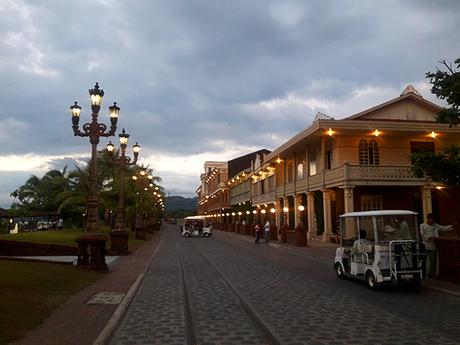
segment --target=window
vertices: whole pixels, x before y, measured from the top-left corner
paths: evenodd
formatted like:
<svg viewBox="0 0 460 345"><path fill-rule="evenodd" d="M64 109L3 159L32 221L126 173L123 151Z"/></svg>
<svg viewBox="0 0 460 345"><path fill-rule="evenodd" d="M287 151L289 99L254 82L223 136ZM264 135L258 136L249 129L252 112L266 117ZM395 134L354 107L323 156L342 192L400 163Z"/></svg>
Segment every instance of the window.
<svg viewBox="0 0 460 345"><path fill-rule="evenodd" d="M435 146L434 142L410 142L410 147L411 153L422 152L435 152Z"/></svg>
<svg viewBox="0 0 460 345"><path fill-rule="evenodd" d="M378 144L376 140L372 138L370 140L362 138L359 143L359 165L379 165L379 149Z"/></svg>
<svg viewBox="0 0 460 345"><path fill-rule="evenodd" d="M328 169L332 169L333 163L333 151L334 143L332 138L329 138L329 139L326 144L325 168L328 170Z"/></svg>
<svg viewBox="0 0 460 345"><path fill-rule="evenodd" d="M275 191L275 180L273 175L268 178L268 192L272 192Z"/></svg>
<svg viewBox="0 0 460 345"><path fill-rule="evenodd" d="M304 164L303 162L299 162L297 165L297 179L301 179L304 178Z"/></svg>
<svg viewBox="0 0 460 345"><path fill-rule="evenodd" d="M317 174L316 159L316 153L313 151L311 151L309 155L309 168L310 176L315 175Z"/></svg>
<svg viewBox="0 0 460 345"><path fill-rule="evenodd" d="M366 211L381 210L383 209L382 200L382 196L380 195L361 195L361 211Z"/></svg>
<svg viewBox="0 0 460 345"><path fill-rule="evenodd" d="M293 180L293 162L291 161L287 161L286 163L287 181L288 182L292 182Z"/></svg>

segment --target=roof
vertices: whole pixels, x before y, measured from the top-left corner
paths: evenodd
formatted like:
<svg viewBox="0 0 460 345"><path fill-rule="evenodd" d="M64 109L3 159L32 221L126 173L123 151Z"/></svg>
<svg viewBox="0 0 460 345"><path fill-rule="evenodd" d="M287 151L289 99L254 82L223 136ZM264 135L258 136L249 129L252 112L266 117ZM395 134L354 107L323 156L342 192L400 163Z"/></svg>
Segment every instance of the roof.
<svg viewBox="0 0 460 345"><path fill-rule="evenodd" d="M442 107L423 98L419 92L411 85L408 85L400 95L400 96L383 103L377 105L343 119L341 120L348 120L357 119L362 117L379 109L383 108L400 101L406 99L412 99L423 105L436 111L442 110Z"/></svg>
<svg viewBox="0 0 460 345"><path fill-rule="evenodd" d="M374 211L369 211L351 212L340 215L340 218L355 217L363 217L382 216L394 216L413 215L417 215L417 213L412 211L404 210L378 210Z"/></svg>

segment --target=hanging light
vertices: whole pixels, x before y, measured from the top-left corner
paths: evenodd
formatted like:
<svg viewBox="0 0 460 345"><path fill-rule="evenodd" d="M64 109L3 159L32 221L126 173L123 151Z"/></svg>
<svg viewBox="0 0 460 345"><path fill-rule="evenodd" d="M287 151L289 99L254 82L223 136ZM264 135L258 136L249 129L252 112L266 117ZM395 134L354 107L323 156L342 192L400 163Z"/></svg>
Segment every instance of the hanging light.
<svg viewBox="0 0 460 345"><path fill-rule="evenodd" d="M299 211L303 212L305 209L305 207L303 205L299 205L298 208Z"/></svg>
<svg viewBox="0 0 460 345"><path fill-rule="evenodd" d="M283 212L285 213L289 212L289 208L287 207L283 207Z"/></svg>

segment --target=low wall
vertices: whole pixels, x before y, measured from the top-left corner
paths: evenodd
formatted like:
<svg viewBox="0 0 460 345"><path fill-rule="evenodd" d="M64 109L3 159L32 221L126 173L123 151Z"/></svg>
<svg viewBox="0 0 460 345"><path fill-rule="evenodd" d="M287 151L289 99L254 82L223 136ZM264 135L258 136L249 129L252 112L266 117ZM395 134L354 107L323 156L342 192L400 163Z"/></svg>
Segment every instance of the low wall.
<svg viewBox="0 0 460 345"><path fill-rule="evenodd" d="M0 240L0 256L68 256L66 255L77 256L77 246L74 247L62 245L46 244L41 244L28 242L14 241L4 240Z"/></svg>

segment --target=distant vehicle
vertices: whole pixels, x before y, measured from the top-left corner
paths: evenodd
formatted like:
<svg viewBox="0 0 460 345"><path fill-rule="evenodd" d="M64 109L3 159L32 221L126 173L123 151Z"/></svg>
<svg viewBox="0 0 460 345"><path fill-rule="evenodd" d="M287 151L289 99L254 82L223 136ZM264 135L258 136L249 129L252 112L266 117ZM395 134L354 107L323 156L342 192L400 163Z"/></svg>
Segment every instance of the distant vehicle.
<svg viewBox="0 0 460 345"><path fill-rule="evenodd" d="M185 218L182 226L181 233L185 238L194 237L202 237L209 238L212 234L212 225L205 226L205 217L194 216Z"/></svg>
<svg viewBox="0 0 460 345"><path fill-rule="evenodd" d="M375 289L380 285L387 283L399 284L404 283L410 283L415 287L419 287L425 271L426 254L424 245L420 240L417 228L417 213L404 210L382 210L380 211L353 212L340 215L340 245L336 250L334 265L335 272L339 278L349 277L357 279L364 280L371 289Z"/></svg>

